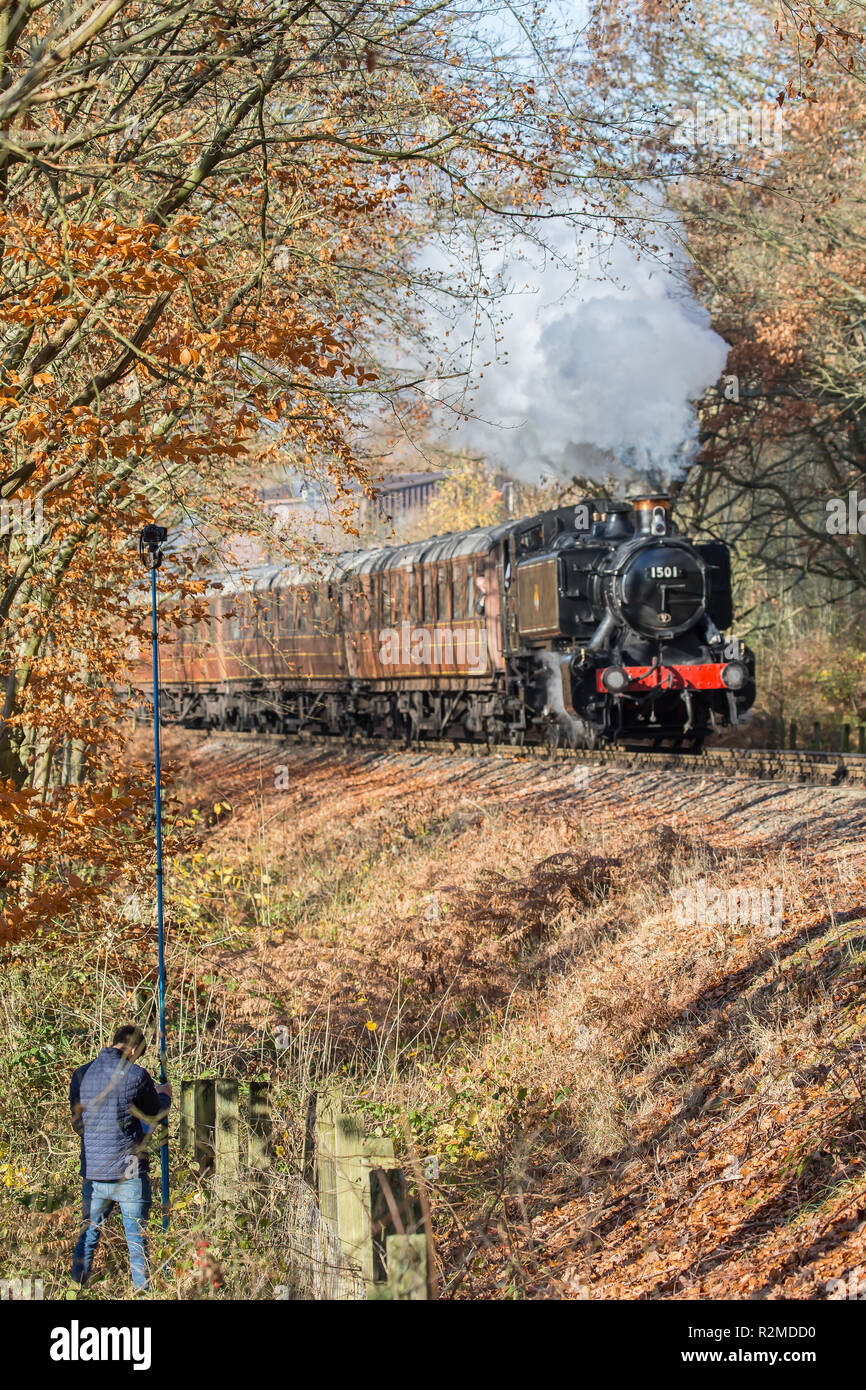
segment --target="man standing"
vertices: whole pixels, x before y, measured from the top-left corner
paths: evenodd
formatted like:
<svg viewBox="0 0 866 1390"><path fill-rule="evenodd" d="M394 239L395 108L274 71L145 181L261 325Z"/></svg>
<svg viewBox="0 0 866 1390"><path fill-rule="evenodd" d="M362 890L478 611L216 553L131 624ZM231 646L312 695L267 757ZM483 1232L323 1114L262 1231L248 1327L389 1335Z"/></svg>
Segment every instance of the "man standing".
<svg viewBox="0 0 866 1390"><path fill-rule="evenodd" d="M115 1202L120 1207L130 1258L132 1281L136 1292L146 1292L148 1280L144 1231L152 1200L145 1133L164 1117L170 1105L171 1089L169 1082L157 1085L136 1060L146 1049L144 1033L132 1024L117 1029L110 1047L103 1048L94 1060L74 1073L70 1090L74 1126L82 1137L82 1227L73 1257L73 1279L84 1285L89 1277L102 1223Z"/></svg>

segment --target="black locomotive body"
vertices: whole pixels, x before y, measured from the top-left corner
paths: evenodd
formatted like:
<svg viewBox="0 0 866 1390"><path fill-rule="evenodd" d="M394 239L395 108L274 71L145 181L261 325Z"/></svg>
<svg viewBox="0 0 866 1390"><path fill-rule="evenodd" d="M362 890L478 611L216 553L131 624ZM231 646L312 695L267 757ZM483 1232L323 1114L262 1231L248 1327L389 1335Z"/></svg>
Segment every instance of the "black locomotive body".
<svg viewBox="0 0 866 1390"><path fill-rule="evenodd" d="M168 715L189 725L518 743L563 742L587 747L622 741L699 746L708 733L737 722L755 699L752 653L724 634L732 622L729 552L721 542L693 542L674 527L668 498L648 497L630 504L587 501L529 518L401 546L342 554L318 577L276 566L232 575L211 597L207 619L166 652L162 668ZM148 670L140 668L135 680L145 687Z"/></svg>
<svg viewBox="0 0 866 1390"><path fill-rule="evenodd" d="M557 673L561 689L549 678L548 689L561 726L570 740L588 746L625 740L700 744L708 733L736 723L755 700L754 663L752 652L724 634L733 620L729 548L718 542L694 543L675 529L667 497L650 497L628 504L588 502L542 517L539 528L518 537L517 590L516 663L526 671L525 647L549 644L549 655L543 658L550 678Z"/></svg>

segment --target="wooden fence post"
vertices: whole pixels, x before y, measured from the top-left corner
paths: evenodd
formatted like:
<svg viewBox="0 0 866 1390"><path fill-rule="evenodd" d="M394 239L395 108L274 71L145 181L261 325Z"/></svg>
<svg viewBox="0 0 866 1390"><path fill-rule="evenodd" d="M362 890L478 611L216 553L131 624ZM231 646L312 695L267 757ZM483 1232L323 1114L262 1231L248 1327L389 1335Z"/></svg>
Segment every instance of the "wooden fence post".
<svg viewBox="0 0 866 1390"><path fill-rule="evenodd" d="M215 1158L215 1194L220 1201L230 1201L236 1198L239 1172L238 1082L230 1079L218 1079L215 1084L214 1146Z"/></svg>
<svg viewBox="0 0 866 1390"><path fill-rule="evenodd" d="M370 1242L369 1212L365 1208L369 1202L369 1188L367 1172L362 1162L364 1138L363 1124L359 1117L349 1114L337 1114L334 1118L334 1154L336 1173L336 1193L337 1231L347 1260L359 1271L363 1271L366 1247Z"/></svg>
<svg viewBox="0 0 866 1390"><path fill-rule="evenodd" d="M850 750L850 744L851 726L848 722L842 725L841 750L842 753L848 753Z"/></svg>
<svg viewBox="0 0 866 1390"><path fill-rule="evenodd" d="M321 1214L337 1234L338 1228L337 1217L334 1118L340 1102L339 1092L321 1092L317 1099L315 1156L316 1180Z"/></svg>
<svg viewBox="0 0 866 1390"><path fill-rule="evenodd" d="M821 728L820 723L814 721L812 729L812 749L819 750L821 743Z"/></svg>
<svg viewBox="0 0 866 1390"><path fill-rule="evenodd" d="M866 725L861 724L858 729L858 750L860 754L866 754Z"/></svg>
<svg viewBox="0 0 866 1390"><path fill-rule="evenodd" d="M271 1122L269 1100L269 1081L250 1082L247 1111L248 1127L248 1165L250 1169L265 1170L270 1166L271 1156Z"/></svg>
<svg viewBox="0 0 866 1390"><path fill-rule="evenodd" d="M195 1138L195 1081L187 1079L181 1082L179 1125L179 1147L181 1153L194 1154Z"/></svg>
<svg viewBox="0 0 866 1390"><path fill-rule="evenodd" d="M341 1299L365 1296L370 1299L427 1299L427 1235L416 1235L422 1220L420 1206L411 1196L403 1171L396 1168L393 1141L382 1137L365 1138L362 1116L342 1111L342 1094L334 1090L318 1093L315 1110L315 1166L319 1219L336 1245L335 1282L326 1296ZM392 1238L395 1234L411 1244L394 1246L393 1264L397 1283L390 1283ZM309 1127L313 1112L308 1105L307 1122Z"/></svg>
<svg viewBox="0 0 866 1390"><path fill-rule="evenodd" d="M210 1173L214 1170L215 1154L214 1129L215 1119L215 1082L211 1079L194 1081L194 1145L193 1158L198 1163L200 1174Z"/></svg>
<svg viewBox="0 0 866 1390"><path fill-rule="evenodd" d="M789 741L788 746L790 750L795 750L797 745L797 725L795 721L791 721L789 728Z"/></svg>
<svg viewBox="0 0 866 1390"><path fill-rule="evenodd" d="M390 1235L386 1243L388 1270L388 1297L394 1300L406 1301L427 1300L427 1240L424 1234L412 1235Z"/></svg>

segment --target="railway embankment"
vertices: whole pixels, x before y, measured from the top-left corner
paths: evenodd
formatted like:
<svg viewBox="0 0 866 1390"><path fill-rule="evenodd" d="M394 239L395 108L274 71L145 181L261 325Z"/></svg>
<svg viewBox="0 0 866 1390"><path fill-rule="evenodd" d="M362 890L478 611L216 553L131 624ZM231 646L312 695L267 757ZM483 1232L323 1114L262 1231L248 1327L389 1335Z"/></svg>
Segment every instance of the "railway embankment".
<svg viewBox="0 0 866 1390"><path fill-rule="evenodd" d="M174 863L175 906L229 1028L273 1040L315 1069L336 1071L364 1108L372 1132L388 1133L423 1166L434 1210L443 1292L459 1297L819 1298L847 1296L866 1270L866 795L856 787L800 785L705 772L566 761L335 748L176 733L168 741L176 771L175 792L196 840Z"/></svg>

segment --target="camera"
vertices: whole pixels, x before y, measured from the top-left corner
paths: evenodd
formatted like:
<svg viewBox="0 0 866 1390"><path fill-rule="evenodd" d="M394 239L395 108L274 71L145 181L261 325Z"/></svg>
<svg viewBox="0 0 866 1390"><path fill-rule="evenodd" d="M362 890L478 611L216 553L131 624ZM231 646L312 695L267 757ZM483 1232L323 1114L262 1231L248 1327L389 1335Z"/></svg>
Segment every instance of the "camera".
<svg viewBox="0 0 866 1390"><path fill-rule="evenodd" d="M143 564L148 568L159 568L163 558L162 547L167 539L168 533L168 528L151 523L142 529L139 540L139 553Z"/></svg>

